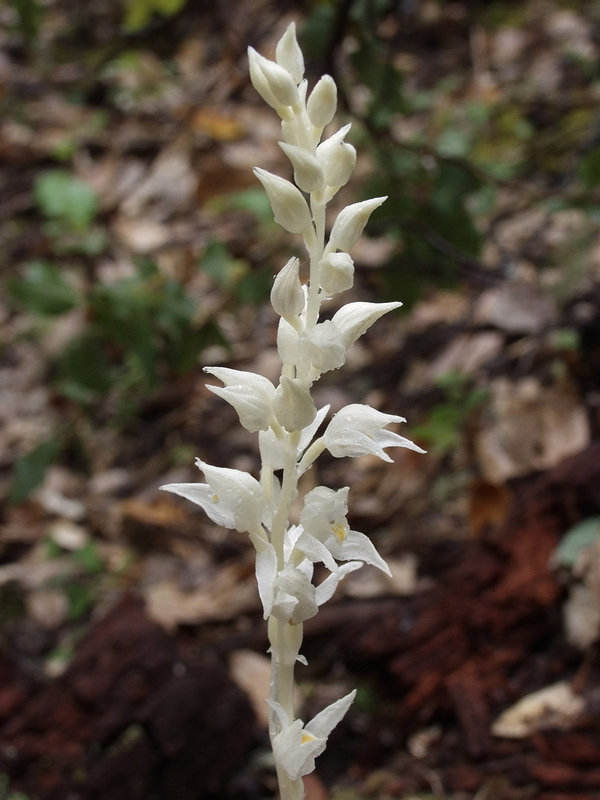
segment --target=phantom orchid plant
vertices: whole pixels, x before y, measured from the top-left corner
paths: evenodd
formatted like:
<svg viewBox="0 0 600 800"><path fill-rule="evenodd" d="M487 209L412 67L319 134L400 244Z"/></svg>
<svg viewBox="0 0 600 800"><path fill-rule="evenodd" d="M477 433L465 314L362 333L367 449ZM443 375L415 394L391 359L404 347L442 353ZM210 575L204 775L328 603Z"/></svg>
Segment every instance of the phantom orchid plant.
<svg viewBox="0 0 600 800"><path fill-rule="evenodd" d="M255 89L282 119L282 149L293 167L294 183L258 167L254 172L267 193L276 221L288 232L301 236L310 262L308 282L301 284L298 258L291 258L275 278L270 301L280 319L276 344L282 363L278 386L263 376L224 367L204 368L224 385L208 387L234 407L242 424L249 432L258 432L261 467L259 480L238 470L212 466L197 459L207 483L171 484L161 487L200 505L212 520L223 527L247 533L256 551L256 577L268 630L272 663L269 703L269 729L282 800L301 800L304 796L302 777L314 769L315 758L324 751L328 736L352 704L355 690L333 703L306 724L295 716L293 696L295 662L307 663L300 653L304 622L317 614L318 608L332 596L341 579L367 562L388 574L389 568L366 535L349 529L347 518L349 489L314 488L303 497L298 521L291 521L291 505L299 497L298 481L325 449L335 457L374 455L391 462L384 448L401 447L423 452L417 445L387 428L388 424L404 422L403 417L383 413L366 405L352 404L337 412L318 436L330 407L316 408L310 390L323 373L343 366L348 348L381 316L402 303L351 302L341 307L331 318L320 322L321 302L353 286L354 265L349 252L360 236L371 213L386 199L381 197L349 205L339 213L326 237L326 205L350 177L356 162L355 148L345 141L350 124L320 141L324 130L334 118L337 102L337 88L331 76L322 76L308 96L303 57L292 22L276 46L276 61L268 60L249 47L250 76ZM330 574L316 586L313 580L314 564L321 562Z"/></svg>

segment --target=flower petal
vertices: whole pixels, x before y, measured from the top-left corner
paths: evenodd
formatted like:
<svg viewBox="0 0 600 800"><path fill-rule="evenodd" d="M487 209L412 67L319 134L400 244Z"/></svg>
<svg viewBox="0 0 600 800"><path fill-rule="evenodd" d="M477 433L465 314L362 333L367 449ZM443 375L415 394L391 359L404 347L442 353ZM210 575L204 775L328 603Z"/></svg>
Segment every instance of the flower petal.
<svg viewBox="0 0 600 800"><path fill-rule="evenodd" d="M336 312L332 319L340 332L345 346L348 347L352 344L375 322L382 316L392 310L400 307L403 303L397 302L381 303L359 302L353 302L345 305ZM335 254L339 256L343 254Z"/></svg>
<svg viewBox="0 0 600 800"><path fill-rule="evenodd" d="M326 741L332 731L343 718L352 704L356 695L356 689L328 706L320 712L305 726L305 730L317 737Z"/></svg>
<svg viewBox="0 0 600 800"><path fill-rule="evenodd" d="M207 385L208 390L221 397L233 406L238 414L241 424L251 433L268 428L273 416L272 405L275 398L275 387L266 377L253 373L222 367L205 367L204 371L213 375L224 383L225 387L219 387L212 385Z"/></svg>
<svg viewBox="0 0 600 800"><path fill-rule="evenodd" d="M376 567L391 577L391 573L387 564L378 552L369 537L357 531L350 530L342 542L338 541L333 535L325 544L328 549L334 558L345 561L350 560L358 560Z"/></svg>
<svg viewBox="0 0 600 800"><path fill-rule="evenodd" d="M261 529L261 524L265 509L264 495L260 483L250 475L238 470L211 466L196 458L196 463L206 476L208 484L171 484L160 487L162 489L180 495L201 506L210 518L219 525L242 532L256 531Z"/></svg>

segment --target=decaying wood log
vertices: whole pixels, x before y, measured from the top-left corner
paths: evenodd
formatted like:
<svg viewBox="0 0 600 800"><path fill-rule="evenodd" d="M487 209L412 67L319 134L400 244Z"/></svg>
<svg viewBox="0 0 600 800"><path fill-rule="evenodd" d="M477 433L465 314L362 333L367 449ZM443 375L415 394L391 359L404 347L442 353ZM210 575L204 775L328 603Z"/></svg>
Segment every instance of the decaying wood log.
<svg viewBox="0 0 600 800"><path fill-rule="evenodd" d="M46 684L25 688L17 681L2 690L0 697L13 711L0 727L1 771L8 775L13 786L41 800L146 800L153 798L175 798L189 800L222 796L223 789L244 763L253 741L254 716L246 697L228 678L222 664L209 654L182 652L176 640L147 618L141 602L128 596L90 629L63 676ZM19 693L30 698L20 707L14 702Z"/></svg>

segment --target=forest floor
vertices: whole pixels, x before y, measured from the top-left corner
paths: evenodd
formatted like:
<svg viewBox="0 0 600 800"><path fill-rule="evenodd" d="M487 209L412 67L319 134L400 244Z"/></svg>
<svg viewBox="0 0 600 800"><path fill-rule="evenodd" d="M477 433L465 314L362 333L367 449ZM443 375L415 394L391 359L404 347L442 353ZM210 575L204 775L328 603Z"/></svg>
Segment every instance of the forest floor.
<svg viewBox="0 0 600 800"><path fill-rule="evenodd" d="M361 44L356 14L370 3L235 2L188 3L175 15L123 20L124 7L143 13L152 3L56 0L0 12L0 84L4 111L0 127L0 706L0 800L261 800L277 796L264 717L269 667L266 634L255 583L253 551L243 534L221 530L187 504L157 491L163 483L196 479L195 460L257 472L256 438L239 426L234 411L206 388L206 363L249 369L277 380L276 318L268 303L269 282L297 245L275 227L251 172L253 165L284 172L276 116L256 95L247 79L247 44L268 56L291 18L319 29L324 8L339 8L330 54L312 67L332 70L343 84L338 120L356 119L358 175L339 201L353 201L377 169L377 132L360 115L366 92L350 65ZM298 700L304 719L356 686L357 700L306 782L308 799L589 800L600 797L600 156L598 141L600 17L599 5L529 0L521 4L385 3L373 34L404 80L403 92L418 99L404 117L395 111L385 123L414 193L411 230L377 224L355 249L356 285L342 300L406 299L406 310L382 319L354 347L344 368L328 375L316 389L316 406L364 402L408 419L403 431L429 453L400 451L389 465L375 458L319 459L317 483L350 487L350 526L369 534L391 567L391 579L367 567L347 577L330 603L305 625L305 667L298 666ZM417 169L439 177L439 205L427 205ZM461 205L454 231L435 227L434 211ZM465 202L456 185L467 176L476 187ZM392 209L402 207L390 182Z"/></svg>

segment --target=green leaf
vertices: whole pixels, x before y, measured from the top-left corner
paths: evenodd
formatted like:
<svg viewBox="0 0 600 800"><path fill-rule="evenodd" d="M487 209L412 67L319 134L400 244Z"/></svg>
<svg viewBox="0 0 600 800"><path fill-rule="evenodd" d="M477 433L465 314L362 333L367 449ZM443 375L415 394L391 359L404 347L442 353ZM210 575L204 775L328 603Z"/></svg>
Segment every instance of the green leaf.
<svg viewBox="0 0 600 800"><path fill-rule="evenodd" d="M587 547L596 543L600 538L600 515L588 518L569 529L554 552L552 558L552 562L557 566L571 568L575 565L580 555Z"/></svg>
<svg viewBox="0 0 600 800"><path fill-rule="evenodd" d="M318 61L324 57L331 45L333 30L336 20L336 10L334 4L316 3L304 24L299 37L300 46L307 62Z"/></svg>
<svg viewBox="0 0 600 800"><path fill-rule="evenodd" d="M212 241L208 246L201 260L200 265L203 271L207 273L215 282L219 287L226 289L231 289L238 283L241 278L247 274L248 266L246 262L234 258L223 243L216 241Z"/></svg>
<svg viewBox="0 0 600 800"><path fill-rule="evenodd" d="M114 376L114 372L107 358L104 345L95 332L89 330L86 334L71 342L59 358L55 383L57 390L74 402L81 404L86 404L94 401L106 393L110 389Z"/></svg>
<svg viewBox="0 0 600 800"><path fill-rule="evenodd" d="M76 620L82 617L95 604L95 595L92 588L82 583L71 582L63 585L62 589L67 599L69 610L69 619Z"/></svg>
<svg viewBox="0 0 600 800"><path fill-rule="evenodd" d="M586 153L580 162L579 167L579 174L586 188L591 189L600 185L600 146L597 146Z"/></svg>
<svg viewBox="0 0 600 800"><path fill-rule="evenodd" d="M100 572L104 569L104 563L98 551L97 545L93 541L89 540L80 548L73 553L74 560L81 564L88 573L92 574L96 574Z"/></svg>
<svg viewBox="0 0 600 800"><path fill-rule="evenodd" d="M43 172L37 176L34 186L34 194L35 200L42 213L48 218L58 220L71 229L81 231L88 227L94 218L97 211L98 203L97 196L90 186L72 174L64 170L57 169Z"/></svg>
<svg viewBox="0 0 600 800"><path fill-rule="evenodd" d="M63 314L76 306L80 299L79 295L76 290L63 275L58 267L48 262L42 261L33 261L26 266L23 278L18 278L8 282L8 288L11 295L28 311L32 313L51 316Z"/></svg>
<svg viewBox="0 0 600 800"><path fill-rule="evenodd" d="M182 9L185 4L186 0L127 0L125 10L123 25L125 30L133 32L141 30L148 24L155 12L167 17L172 16Z"/></svg>
<svg viewBox="0 0 600 800"><path fill-rule="evenodd" d="M9 503L16 504L24 502L29 496L42 482L48 468L55 460L63 448L65 443L64 437L60 434L55 434L48 439L35 446L29 453L17 460L13 470L13 477L8 497Z"/></svg>
<svg viewBox="0 0 600 800"><path fill-rule="evenodd" d="M448 157L465 157L469 154L470 143L468 134L458 128L452 127L444 131L438 138L436 144L437 150L441 156Z"/></svg>

